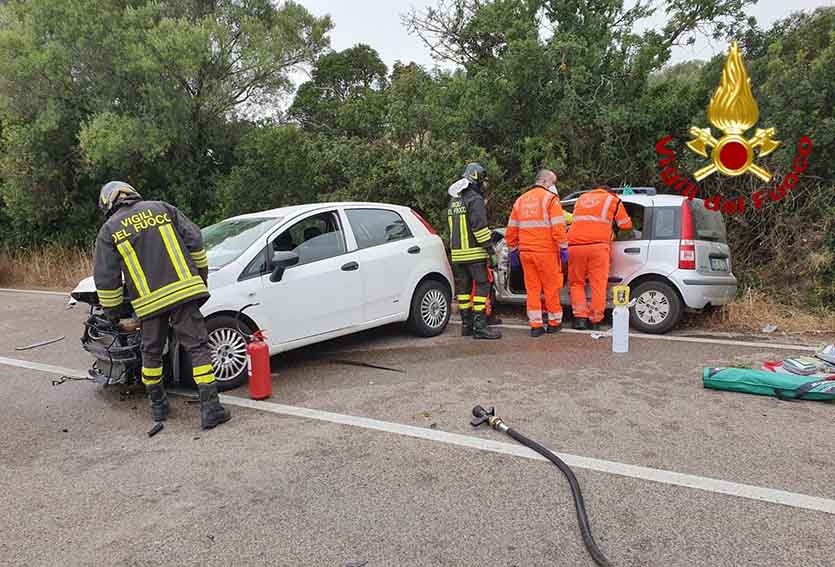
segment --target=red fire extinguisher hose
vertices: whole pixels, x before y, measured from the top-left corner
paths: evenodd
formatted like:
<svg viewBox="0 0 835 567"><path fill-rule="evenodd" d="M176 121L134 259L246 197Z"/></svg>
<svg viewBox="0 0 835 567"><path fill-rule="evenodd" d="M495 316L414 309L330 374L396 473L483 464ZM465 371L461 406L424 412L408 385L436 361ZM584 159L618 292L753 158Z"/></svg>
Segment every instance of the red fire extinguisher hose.
<svg viewBox="0 0 835 567"><path fill-rule="evenodd" d="M243 306L236 315L236 319L238 330L247 340L247 363L249 378L249 384L250 398L258 400L269 398L272 394L272 384L270 366L269 348L263 330L257 328L251 336L244 332L240 325L240 315L249 308L260 304L254 303Z"/></svg>

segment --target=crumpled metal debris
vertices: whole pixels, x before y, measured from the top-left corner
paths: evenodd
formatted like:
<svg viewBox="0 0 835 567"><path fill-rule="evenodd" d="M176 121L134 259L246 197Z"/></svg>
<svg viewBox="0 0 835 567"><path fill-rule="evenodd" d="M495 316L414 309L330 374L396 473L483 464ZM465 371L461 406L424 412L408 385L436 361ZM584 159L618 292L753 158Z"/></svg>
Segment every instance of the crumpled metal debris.
<svg viewBox="0 0 835 567"><path fill-rule="evenodd" d="M604 338L611 337L612 335L612 331L610 330L611 331L601 332L592 332L590 335L592 339L598 340Z"/></svg>

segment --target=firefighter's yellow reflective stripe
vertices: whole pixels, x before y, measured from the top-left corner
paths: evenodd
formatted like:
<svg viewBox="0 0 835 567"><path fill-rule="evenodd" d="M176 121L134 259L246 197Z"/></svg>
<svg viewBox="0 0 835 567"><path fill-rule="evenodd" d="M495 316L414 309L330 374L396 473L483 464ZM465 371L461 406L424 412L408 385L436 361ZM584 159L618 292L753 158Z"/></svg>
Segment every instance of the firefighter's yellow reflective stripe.
<svg viewBox="0 0 835 567"><path fill-rule="evenodd" d="M117 248L123 259L139 296L141 298L150 294L150 290L145 276L134 249L128 240L119 244Z"/></svg>
<svg viewBox="0 0 835 567"><path fill-rule="evenodd" d="M123 303L123 288L119 288L114 290L97 289L97 294L102 307L107 308L112 308L117 307Z"/></svg>
<svg viewBox="0 0 835 567"><path fill-rule="evenodd" d="M187 287L179 292L167 295L153 302L147 304L140 308L134 307L138 316L143 317L151 315L179 302L194 296L207 293L207 290L202 280L197 284Z"/></svg>
<svg viewBox="0 0 835 567"><path fill-rule="evenodd" d="M473 309L474 312L481 312L486 311L486 305L484 304L474 304Z"/></svg>
<svg viewBox="0 0 835 567"><path fill-rule="evenodd" d="M215 381L215 377L213 371L213 367L211 364L205 365L197 366L193 368L193 378L196 384L207 384L211 383Z"/></svg>
<svg viewBox="0 0 835 567"><path fill-rule="evenodd" d="M486 227L482 229L474 232L474 235L478 243L483 243L489 240L491 236L491 232L489 228Z"/></svg>
<svg viewBox="0 0 835 567"><path fill-rule="evenodd" d="M471 297L470 294L460 294L456 297L459 302L464 301L469 301Z"/></svg>
<svg viewBox="0 0 835 567"><path fill-rule="evenodd" d="M460 221L459 225L461 236L461 244L460 248L463 250L470 248L469 237L469 232L467 220L466 215L462 215L459 217Z"/></svg>
<svg viewBox="0 0 835 567"><path fill-rule="evenodd" d="M116 297L121 298L123 294L123 288L119 286L119 288L112 290L101 289L97 289L97 293L100 298L105 297L112 298Z"/></svg>
<svg viewBox="0 0 835 567"><path fill-rule="evenodd" d="M181 281L185 280L191 276L191 274L182 252L181 248L171 225L163 225L158 227L170 259Z"/></svg>
<svg viewBox="0 0 835 567"><path fill-rule="evenodd" d="M194 377L194 382L197 384L210 384L215 382L215 377L213 373L208 374Z"/></svg>
<svg viewBox="0 0 835 567"><path fill-rule="evenodd" d="M132 303L135 308L142 307L149 303L156 301L164 296L174 293L183 289L202 282L202 279L198 276L192 276L184 281L176 281L156 290L147 296L133 301Z"/></svg>
<svg viewBox="0 0 835 567"><path fill-rule="evenodd" d="M452 258L453 262L460 262L480 260L489 258L485 249L481 248L473 248L475 249L461 250L452 250Z"/></svg>
<svg viewBox="0 0 835 567"><path fill-rule="evenodd" d="M143 384L148 385L153 385L157 384L161 382L163 370L162 367L155 368L151 368L143 367L141 372L142 374L142 380Z"/></svg>
<svg viewBox="0 0 835 567"><path fill-rule="evenodd" d="M207 254L205 250L198 250L200 251L191 252L190 255L195 264L196 268L204 268L208 267L208 263Z"/></svg>
<svg viewBox="0 0 835 567"><path fill-rule="evenodd" d="M488 298L484 296L474 296L473 298L473 302L476 303L480 303L484 304L486 303Z"/></svg>
<svg viewBox="0 0 835 567"><path fill-rule="evenodd" d="M137 316L141 318L153 315L177 303L198 295L206 293L205 286L199 285L188 288L177 294L172 295L162 299L145 307L136 309Z"/></svg>
<svg viewBox="0 0 835 567"><path fill-rule="evenodd" d="M473 305L472 303L468 302L466 303L459 303L459 310L467 310L472 309Z"/></svg>
<svg viewBox="0 0 835 567"><path fill-rule="evenodd" d="M207 364L193 367L193 376L199 376L213 371L213 364Z"/></svg>

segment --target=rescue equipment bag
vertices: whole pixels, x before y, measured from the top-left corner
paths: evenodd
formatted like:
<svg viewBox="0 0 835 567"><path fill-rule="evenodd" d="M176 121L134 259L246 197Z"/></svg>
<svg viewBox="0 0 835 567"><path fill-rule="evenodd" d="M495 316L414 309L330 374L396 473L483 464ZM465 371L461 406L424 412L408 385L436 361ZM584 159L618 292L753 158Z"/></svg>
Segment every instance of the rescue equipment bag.
<svg viewBox="0 0 835 567"><path fill-rule="evenodd" d="M738 368L703 368L703 382L705 388L777 397L783 400L802 400L825 401L835 400L835 375L810 380L809 376L778 373L754 369Z"/></svg>

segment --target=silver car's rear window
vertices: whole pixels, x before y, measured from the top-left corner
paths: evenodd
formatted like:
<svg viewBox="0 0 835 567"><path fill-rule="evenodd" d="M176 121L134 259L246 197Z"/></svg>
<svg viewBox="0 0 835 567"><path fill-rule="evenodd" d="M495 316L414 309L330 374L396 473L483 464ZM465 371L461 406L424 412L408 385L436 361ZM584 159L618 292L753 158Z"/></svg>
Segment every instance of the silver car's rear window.
<svg viewBox="0 0 835 567"><path fill-rule="evenodd" d="M695 239L716 242L727 243L727 238L726 229L722 212L708 210L701 199L692 199L690 203L695 232Z"/></svg>

